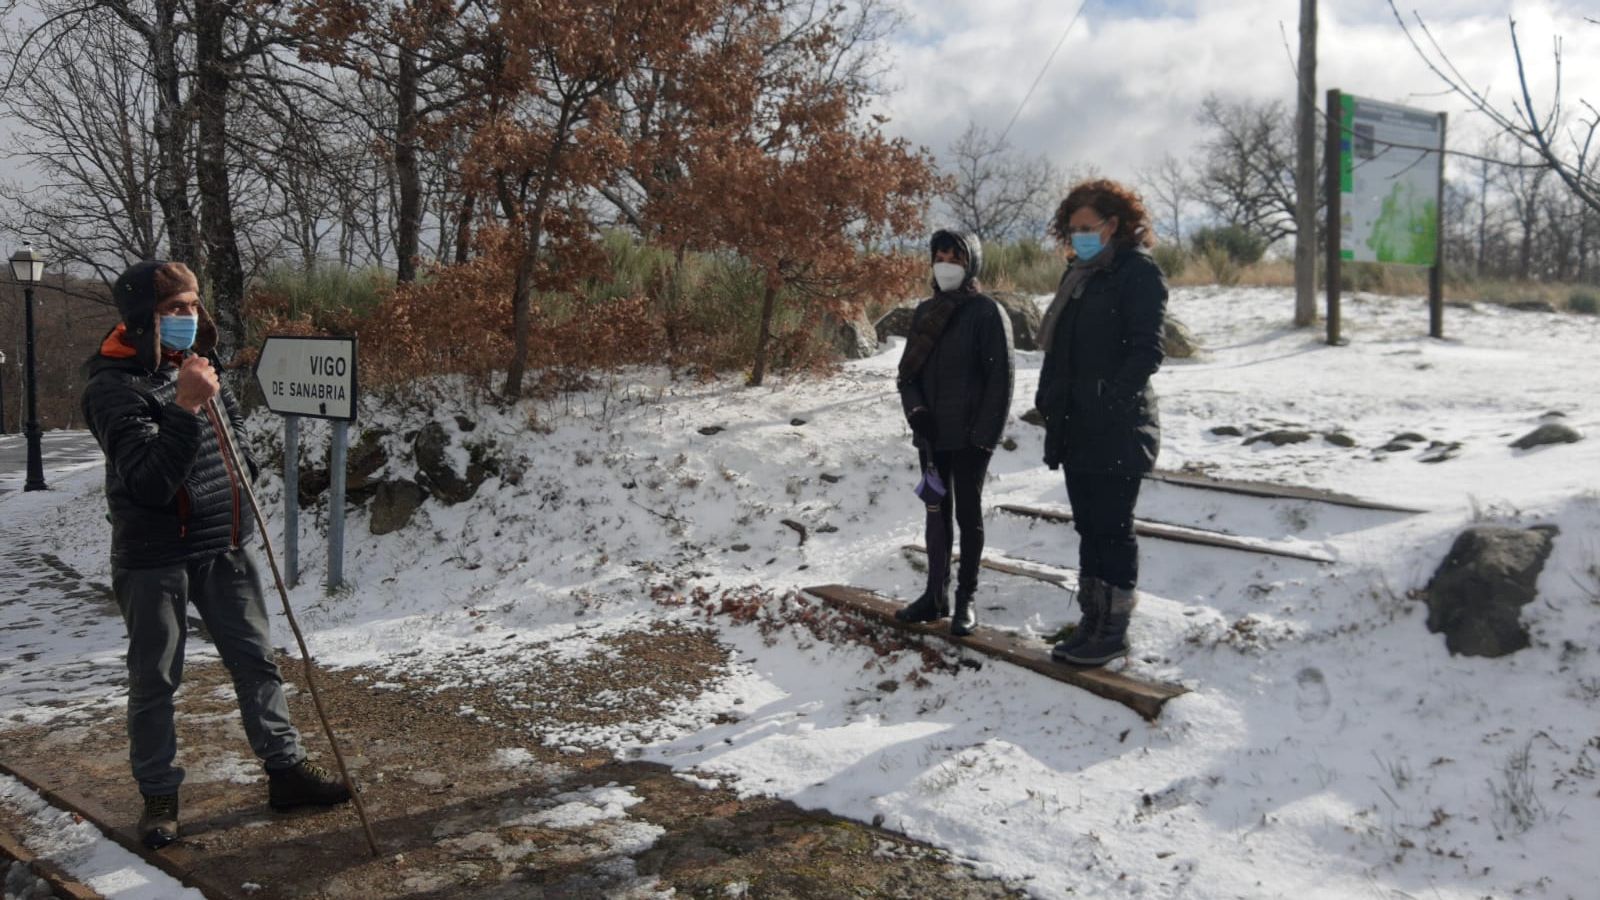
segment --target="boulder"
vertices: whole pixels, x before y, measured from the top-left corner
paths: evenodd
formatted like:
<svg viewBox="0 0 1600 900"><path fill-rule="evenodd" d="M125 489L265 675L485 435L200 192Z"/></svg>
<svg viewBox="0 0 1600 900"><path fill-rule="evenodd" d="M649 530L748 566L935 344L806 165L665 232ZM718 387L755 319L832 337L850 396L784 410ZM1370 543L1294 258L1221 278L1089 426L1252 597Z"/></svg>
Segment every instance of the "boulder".
<svg viewBox="0 0 1600 900"><path fill-rule="evenodd" d="M1583 439L1582 434L1569 426L1558 422L1550 422L1540 426L1512 443L1512 447L1525 450L1538 446L1560 443L1574 443Z"/></svg>
<svg viewBox="0 0 1600 900"><path fill-rule="evenodd" d="M1344 432L1330 432L1323 435L1325 441L1336 446L1344 448L1350 448L1356 446L1356 440Z"/></svg>
<svg viewBox="0 0 1600 900"><path fill-rule="evenodd" d="M1006 313L1010 320L1014 347L1019 350L1032 351L1038 349L1037 338L1043 315L1042 311L1032 296L1016 292L996 291L989 294Z"/></svg>
<svg viewBox="0 0 1600 900"><path fill-rule="evenodd" d="M1045 427L1045 420L1043 414L1036 408L1032 408L1020 416L1020 420L1028 424L1040 427Z"/></svg>
<svg viewBox="0 0 1600 900"><path fill-rule="evenodd" d="M381 481L376 485L371 508L370 532L376 536L391 533L407 526L427 495L422 488L412 481Z"/></svg>
<svg viewBox="0 0 1600 900"><path fill-rule="evenodd" d="M1201 349L1189 329L1174 317L1167 315L1164 322L1163 345L1165 355L1171 359L1190 359L1198 356Z"/></svg>
<svg viewBox="0 0 1600 900"><path fill-rule="evenodd" d="M1221 437L1239 437L1243 436L1243 431L1236 426L1230 425L1221 425L1212 428L1208 431L1211 435Z"/></svg>
<svg viewBox="0 0 1600 900"><path fill-rule="evenodd" d="M391 433L388 429L376 428L362 433L360 440L349 451L346 462L346 487L348 493L363 493L375 489L377 480L375 476L383 470L389 459L383 442Z"/></svg>
<svg viewBox="0 0 1600 900"><path fill-rule="evenodd" d="M439 422L432 422L419 431L414 444L414 454L418 467L417 484L447 505L453 505L471 498L486 476L480 465L468 464L466 473L458 473L452 465L449 452L450 436Z"/></svg>
<svg viewBox="0 0 1600 900"><path fill-rule="evenodd" d="M1476 526L1460 534L1425 589L1429 632L1445 634L1446 646L1452 654L1493 657L1503 656L1529 646L1529 637L1520 620L1520 609L1537 598L1536 581L1552 550L1557 529L1550 525L1524 529L1495 526Z"/></svg>
<svg viewBox="0 0 1600 900"><path fill-rule="evenodd" d="M914 305L903 305L890 310L877 320L874 326L876 337L878 343L886 343L890 337L900 337L904 338L909 336L911 322L914 312Z"/></svg>
<svg viewBox="0 0 1600 900"><path fill-rule="evenodd" d="M1253 435L1244 441L1245 446L1260 442L1266 442L1276 446L1300 443L1311 440L1311 434L1305 431L1278 429Z"/></svg>
<svg viewBox="0 0 1600 900"><path fill-rule="evenodd" d="M846 318L831 314L824 316L822 327L830 346L844 359L864 359L876 352L878 341L874 325L866 316L864 309L857 308L852 317Z"/></svg>

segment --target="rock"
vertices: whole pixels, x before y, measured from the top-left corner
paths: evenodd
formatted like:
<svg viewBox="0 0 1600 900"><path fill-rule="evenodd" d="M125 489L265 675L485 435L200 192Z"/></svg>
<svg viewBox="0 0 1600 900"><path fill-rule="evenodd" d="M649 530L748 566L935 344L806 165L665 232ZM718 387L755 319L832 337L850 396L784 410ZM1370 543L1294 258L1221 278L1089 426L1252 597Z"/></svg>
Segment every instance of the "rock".
<svg viewBox="0 0 1600 900"><path fill-rule="evenodd" d="M1413 445L1409 443L1401 441L1392 441L1378 448L1378 451L1394 453L1399 452L1408 452L1413 449Z"/></svg>
<svg viewBox="0 0 1600 900"><path fill-rule="evenodd" d="M1514 441L1511 446L1518 449L1529 449L1538 446L1562 443L1574 443L1583 439L1582 434L1569 426L1556 422L1552 422L1541 425L1533 431Z"/></svg>
<svg viewBox="0 0 1600 900"><path fill-rule="evenodd" d="M477 426L476 422L463 415L456 415L454 418L459 430L464 433L469 433L475 430Z"/></svg>
<svg viewBox="0 0 1600 900"><path fill-rule="evenodd" d="M376 486L371 508L370 532L376 536L395 532L409 524L412 518L426 496L422 488L412 481L380 481Z"/></svg>
<svg viewBox="0 0 1600 900"><path fill-rule="evenodd" d="M388 455L382 441L393 433L383 428L375 428L362 433L360 440L348 453L346 466L347 492L351 494L370 494L376 489L377 481L374 477L388 464Z"/></svg>
<svg viewBox="0 0 1600 900"><path fill-rule="evenodd" d="M486 477L480 465L469 464L465 473L457 473L451 464L448 452L450 437L439 422L432 422L420 430L413 446L415 458L419 469L416 481L422 488L448 505L453 505L471 498Z"/></svg>
<svg viewBox="0 0 1600 900"><path fill-rule="evenodd" d="M1043 314L1033 297L1018 292L996 291L989 294L1006 313L1011 323L1014 349L1029 351L1038 349L1037 338L1039 329L1042 323Z"/></svg>
<svg viewBox="0 0 1600 900"><path fill-rule="evenodd" d="M1550 410L1541 415L1540 419L1557 419L1566 418L1566 414L1558 410Z"/></svg>
<svg viewBox="0 0 1600 900"><path fill-rule="evenodd" d="M1470 311L1476 310L1476 306L1472 301L1459 299L1444 300L1444 305L1449 308Z"/></svg>
<svg viewBox="0 0 1600 900"><path fill-rule="evenodd" d="M878 342L874 325L867 317L863 308L857 307L849 317L842 317L830 313L824 316L822 327L830 345L838 355L846 359L864 359L876 353Z"/></svg>
<svg viewBox="0 0 1600 900"><path fill-rule="evenodd" d="M1505 655L1529 646L1529 636L1520 621L1520 609L1535 599L1537 578L1551 552L1556 529L1549 525L1524 530L1497 526L1480 526L1467 529L1457 539L1424 591L1429 611L1427 626L1430 632L1445 634L1447 648L1454 654L1494 657Z"/></svg>
<svg viewBox="0 0 1600 900"><path fill-rule="evenodd" d="M1200 355L1201 349L1189 329L1174 317L1170 315L1165 317L1163 333L1163 346L1166 357L1173 359L1191 359Z"/></svg>
<svg viewBox="0 0 1600 900"><path fill-rule="evenodd" d="M1344 448L1351 448L1356 446L1356 441L1346 433L1340 432L1330 432L1323 435L1325 442Z"/></svg>
<svg viewBox="0 0 1600 900"><path fill-rule="evenodd" d="M843 480L844 475L840 474L827 473L823 473L819 475L820 480L830 484L835 484Z"/></svg>
<svg viewBox="0 0 1600 900"><path fill-rule="evenodd" d="M1020 420L1025 423L1039 427L1045 427L1044 415L1035 408L1028 411L1020 416Z"/></svg>
<svg viewBox="0 0 1600 900"><path fill-rule="evenodd" d="M1222 437L1238 437L1243 436L1243 431L1236 426L1228 425L1221 425L1208 430L1211 435Z"/></svg>
<svg viewBox="0 0 1600 900"><path fill-rule="evenodd" d="M906 305L892 308L873 325L878 343L886 343L890 337L909 337L911 321L914 313L914 305Z"/></svg>
<svg viewBox="0 0 1600 900"><path fill-rule="evenodd" d="M1553 313L1557 311L1553 304L1545 300L1531 299L1510 301L1505 304L1508 308L1519 311Z"/></svg>
<svg viewBox="0 0 1600 900"><path fill-rule="evenodd" d="M789 424L793 427L800 427L808 424L806 419L796 417L791 419Z"/></svg>
<svg viewBox="0 0 1600 900"><path fill-rule="evenodd" d="M1416 443L1424 442L1428 440L1425 436L1415 432L1405 432L1392 437L1391 442Z"/></svg>
<svg viewBox="0 0 1600 900"><path fill-rule="evenodd" d="M735 552L746 552L750 549L750 545L745 543L736 543L731 546L730 549Z"/></svg>
<svg viewBox="0 0 1600 900"><path fill-rule="evenodd" d="M808 532L805 525L794 520L785 518L780 520L780 524L793 530L799 535L799 545L803 546L806 542L808 536Z"/></svg>
<svg viewBox="0 0 1600 900"><path fill-rule="evenodd" d="M698 433L705 436L713 436L725 430L724 426L716 425L711 425L698 429Z"/></svg>
<svg viewBox="0 0 1600 900"><path fill-rule="evenodd" d="M1250 436L1244 442L1245 446L1260 442L1268 442L1275 446L1281 446L1300 443L1311 440L1310 432L1285 429L1277 429Z"/></svg>
<svg viewBox="0 0 1600 900"><path fill-rule="evenodd" d="M1450 460L1458 456L1462 446L1460 442L1436 442L1428 448L1427 454L1417 460L1422 463L1438 463Z"/></svg>
<svg viewBox="0 0 1600 900"><path fill-rule="evenodd" d="M331 480L329 471L325 468L306 467L302 465L299 472L297 493L300 505L305 508L314 505L322 494L328 490Z"/></svg>
<svg viewBox="0 0 1600 900"><path fill-rule="evenodd" d="M836 533L840 530L838 527L830 523L825 523L817 528L816 531L820 534L829 534Z"/></svg>
<svg viewBox="0 0 1600 900"><path fill-rule="evenodd" d="M1007 436L1002 441L1000 445L1003 449L1012 452L1016 451L1018 448L1018 444L1014 438Z"/></svg>

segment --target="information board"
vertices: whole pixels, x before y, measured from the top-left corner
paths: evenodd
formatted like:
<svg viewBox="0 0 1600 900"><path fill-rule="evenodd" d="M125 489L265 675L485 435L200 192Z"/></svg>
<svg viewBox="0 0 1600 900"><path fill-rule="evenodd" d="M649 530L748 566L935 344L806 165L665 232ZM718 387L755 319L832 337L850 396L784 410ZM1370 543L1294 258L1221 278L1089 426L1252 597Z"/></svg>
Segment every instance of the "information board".
<svg viewBox="0 0 1600 900"><path fill-rule="evenodd" d="M1432 267L1438 260L1440 169L1444 122L1440 114L1342 94L1342 127L1340 139L1340 251L1344 260Z"/></svg>

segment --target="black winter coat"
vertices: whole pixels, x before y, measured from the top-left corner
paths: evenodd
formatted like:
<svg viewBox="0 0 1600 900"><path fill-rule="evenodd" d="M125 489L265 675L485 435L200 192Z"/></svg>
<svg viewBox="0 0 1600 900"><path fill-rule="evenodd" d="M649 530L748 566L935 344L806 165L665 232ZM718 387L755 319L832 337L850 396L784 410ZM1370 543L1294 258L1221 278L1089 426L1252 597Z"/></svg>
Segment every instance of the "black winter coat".
<svg viewBox="0 0 1600 900"><path fill-rule="evenodd" d="M1163 329L1168 292L1164 276L1146 249L1141 248L1120 248L1110 264L1090 277L1081 295L1069 303L1058 322L1042 366L1036 404L1046 423L1045 462L1050 468L1064 467L1068 472L1143 475L1152 471L1161 444L1157 395L1149 380L1164 360Z"/></svg>
<svg viewBox="0 0 1600 900"><path fill-rule="evenodd" d="M89 380L81 400L85 418L106 457L105 491L112 525L112 565L118 568L152 568L212 556L239 547L253 530L242 479L254 475L255 463L245 456L249 474L239 473L223 457L209 404L197 415L175 404L177 369L169 365L152 373L136 360L95 356L88 364ZM242 434L243 417L226 387L220 394L235 434Z"/></svg>
<svg viewBox="0 0 1600 900"><path fill-rule="evenodd" d="M934 416L935 439L930 450L945 451L977 447L992 451L1001 439L1009 412L1014 382L1011 327L1008 317L994 300L981 293L972 293L958 306L917 377L897 382L905 414L925 406ZM914 313L910 331L915 332L931 298L920 303Z"/></svg>

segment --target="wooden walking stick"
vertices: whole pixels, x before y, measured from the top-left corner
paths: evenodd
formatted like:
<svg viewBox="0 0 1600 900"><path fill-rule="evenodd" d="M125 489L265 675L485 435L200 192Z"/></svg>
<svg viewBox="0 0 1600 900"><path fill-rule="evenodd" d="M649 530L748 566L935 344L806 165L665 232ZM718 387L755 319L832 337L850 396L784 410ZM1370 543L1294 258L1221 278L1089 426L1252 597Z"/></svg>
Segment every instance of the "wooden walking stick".
<svg viewBox="0 0 1600 900"><path fill-rule="evenodd" d="M263 516L225 409L219 401L219 395L213 395L208 402L216 433L224 453L231 462L256 521L260 535L281 600L284 612L302 655L305 680L325 734L329 741L340 773L350 794L362 826L366 841L373 857L378 858L380 854L359 793L347 767L335 735L325 713L313 675L311 654L291 608L286 588L279 569Z"/></svg>

